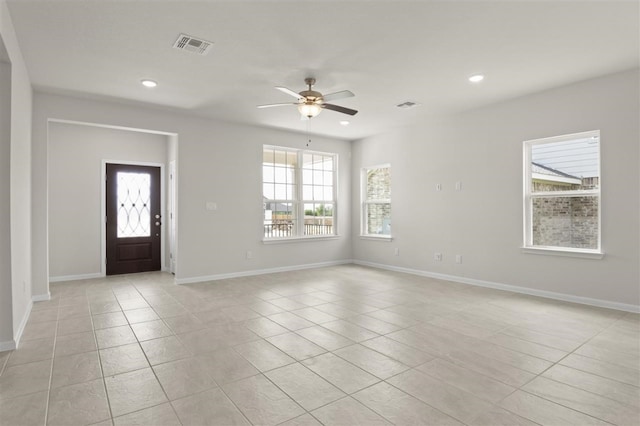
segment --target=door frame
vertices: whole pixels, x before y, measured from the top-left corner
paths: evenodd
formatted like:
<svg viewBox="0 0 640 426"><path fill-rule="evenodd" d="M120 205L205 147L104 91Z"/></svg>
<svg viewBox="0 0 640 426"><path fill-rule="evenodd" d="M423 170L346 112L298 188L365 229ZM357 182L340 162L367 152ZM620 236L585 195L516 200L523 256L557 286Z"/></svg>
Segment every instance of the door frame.
<svg viewBox="0 0 640 426"><path fill-rule="evenodd" d="M176 207L177 205L176 160L169 161L169 184L167 198L168 204L166 214L167 212L168 228L169 260L168 271L175 275L177 267L177 243L176 232L177 214Z"/></svg>
<svg viewBox="0 0 640 426"><path fill-rule="evenodd" d="M162 213L161 222L161 271L167 271L165 255L165 246L166 234L165 217L166 211L165 204L166 200L165 163L142 162L134 161L123 161L102 159L101 166L101 232L101 276L106 276L106 198L106 164L117 164L141 166L156 167L160 167L160 208Z"/></svg>

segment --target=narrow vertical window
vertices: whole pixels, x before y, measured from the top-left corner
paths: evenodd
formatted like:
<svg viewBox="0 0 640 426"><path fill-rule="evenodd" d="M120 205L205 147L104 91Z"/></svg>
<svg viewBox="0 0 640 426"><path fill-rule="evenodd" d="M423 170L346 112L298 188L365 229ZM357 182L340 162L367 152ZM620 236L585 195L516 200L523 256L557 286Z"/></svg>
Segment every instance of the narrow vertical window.
<svg viewBox="0 0 640 426"><path fill-rule="evenodd" d="M303 153L302 173L303 187L304 219L304 236L330 235L334 235L334 209L335 201L334 188L335 184L334 179L334 156L317 153Z"/></svg>
<svg viewBox="0 0 640 426"><path fill-rule="evenodd" d="M297 235L298 212L297 189L297 153L272 147L265 147L263 151L263 195L264 217L264 238L274 238L293 237Z"/></svg>
<svg viewBox="0 0 640 426"><path fill-rule="evenodd" d="M366 236L391 237L391 169L389 164L362 169L361 177L362 181L362 235Z"/></svg>
<svg viewBox="0 0 640 426"><path fill-rule="evenodd" d="M263 235L265 240L331 236L336 235L335 219L336 215L336 184L337 154L324 153L280 147L264 146L262 167L263 183Z"/></svg>
<svg viewBox="0 0 640 426"><path fill-rule="evenodd" d="M600 220L601 216L600 139L599 130L582 133L528 141L524 143L525 174L524 205L525 216L524 227L525 248L542 249L581 253L600 253L601 249Z"/></svg>

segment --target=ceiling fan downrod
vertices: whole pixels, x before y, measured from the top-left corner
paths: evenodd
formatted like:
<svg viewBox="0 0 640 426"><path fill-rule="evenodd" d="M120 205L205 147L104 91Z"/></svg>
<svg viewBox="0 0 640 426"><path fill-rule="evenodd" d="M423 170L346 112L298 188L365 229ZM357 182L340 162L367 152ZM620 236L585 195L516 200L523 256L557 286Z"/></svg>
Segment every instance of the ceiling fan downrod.
<svg viewBox="0 0 640 426"><path fill-rule="evenodd" d="M306 85L307 83L308 87L309 92L310 91L312 90L312 86L315 85L317 79L309 77L304 79Z"/></svg>

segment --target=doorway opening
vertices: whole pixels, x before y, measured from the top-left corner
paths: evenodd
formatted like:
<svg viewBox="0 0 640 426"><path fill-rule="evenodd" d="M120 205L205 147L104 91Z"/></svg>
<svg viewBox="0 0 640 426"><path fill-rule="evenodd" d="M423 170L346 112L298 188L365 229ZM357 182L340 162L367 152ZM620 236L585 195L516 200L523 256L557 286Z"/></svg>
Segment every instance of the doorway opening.
<svg viewBox="0 0 640 426"><path fill-rule="evenodd" d="M176 258L175 235L170 242L169 222L165 223L168 213L169 194L168 167L171 161L177 162L178 148L178 135L173 133L49 118L47 126L48 157L46 223L48 238L44 242L49 282L81 280L107 276L107 219L115 213L107 215L106 200L106 163L134 166L160 167L160 211L149 211L149 219L154 220L142 236L155 237L155 219L159 219L160 270L169 270L169 252ZM149 251L155 244L133 243L140 235L126 237L127 246L119 247L118 260L148 258ZM131 217L133 213L141 215L148 212L130 211L146 204L129 200L131 204L121 214L129 216L129 227L139 218ZM152 268L147 266L126 269L130 272L158 269L156 260ZM109 270L109 274L125 272ZM134 232L141 232L142 228L138 227Z"/></svg>

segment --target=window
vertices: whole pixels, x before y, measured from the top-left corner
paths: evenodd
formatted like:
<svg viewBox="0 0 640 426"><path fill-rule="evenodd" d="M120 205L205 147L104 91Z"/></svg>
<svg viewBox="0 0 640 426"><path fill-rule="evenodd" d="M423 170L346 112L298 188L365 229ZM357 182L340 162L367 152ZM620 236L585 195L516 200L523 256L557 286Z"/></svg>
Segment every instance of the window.
<svg viewBox="0 0 640 426"><path fill-rule="evenodd" d="M262 170L263 178L263 208L264 212L263 225L263 234L265 239L288 239L295 238L332 236L336 235L336 184L337 154L325 153L264 145Z"/></svg>
<svg viewBox="0 0 640 426"><path fill-rule="evenodd" d="M391 178L390 165L384 165L362 169L361 177L362 183L362 235L367 236L385 237L388 238L391 236Z"/></svg>
<svg viewBox="0 0 640 426"><path fill-rule="evenodd" d="M151 236L151 215L150 211L151 199L151 175L148 173L142 173L124 172L118 171L116 175L117 179L117 238L146 237Z"/></svg>
<svg viewBox="0 0 640 426"><path fill-rule="evenodd" d="M566 252L599 254L601 250L600 221L601 210L600 195L600 138L599 131L587 132L524 142L524 180L525 184L524 205L525 218L524 229L525 248L544 250L551 252Z"/></svg>

